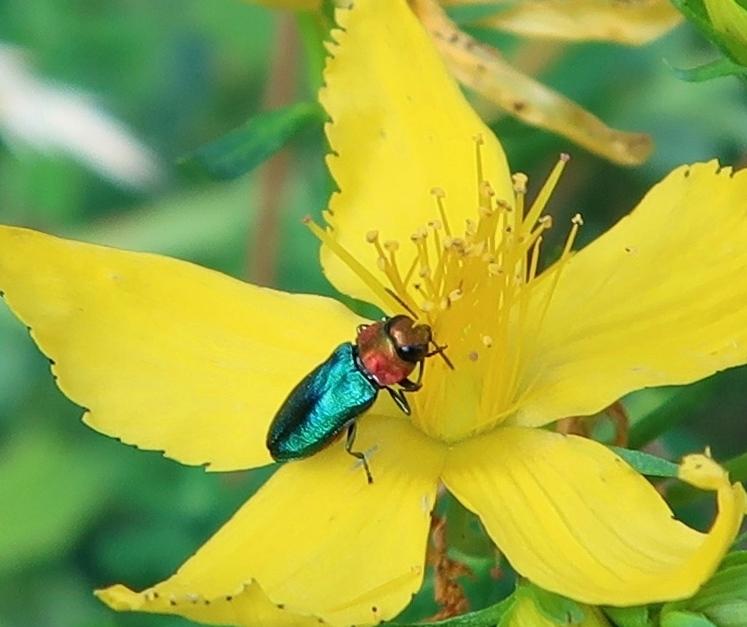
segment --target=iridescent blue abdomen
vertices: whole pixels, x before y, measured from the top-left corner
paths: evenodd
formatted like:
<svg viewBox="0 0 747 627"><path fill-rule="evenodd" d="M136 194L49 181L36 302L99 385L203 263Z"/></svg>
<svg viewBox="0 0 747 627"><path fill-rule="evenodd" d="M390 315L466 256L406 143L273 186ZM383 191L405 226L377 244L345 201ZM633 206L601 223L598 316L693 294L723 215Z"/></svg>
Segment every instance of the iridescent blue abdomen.
<svg viewBox="0 0 747 627"><path fill-rule="evenodd" d="M372 405L379 390L359 368L355 360L354 346L350 343L344 343L337 347L328 359L306 376L291 392L280 408L270 427L267 438L267 446L273 458L279 462L310 456L326 446L353 420Z"/></svg>

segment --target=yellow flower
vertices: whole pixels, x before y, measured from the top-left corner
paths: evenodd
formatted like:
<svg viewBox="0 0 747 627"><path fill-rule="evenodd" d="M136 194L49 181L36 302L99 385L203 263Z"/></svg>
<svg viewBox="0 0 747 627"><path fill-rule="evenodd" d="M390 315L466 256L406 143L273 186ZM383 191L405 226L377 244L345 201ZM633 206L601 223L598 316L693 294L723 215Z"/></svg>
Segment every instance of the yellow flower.
<svg viewBox="0 0 747 627"><path fill-rule="evenodd" d="M518 0L508 3L497 3L492 0L410 0L411 6L429 32L450 71L457 80L503 110L530 125L542 128L566 137L584 148L616 163L634 165L645 162L654 146L646 133L620 131L608 126L591 112L512 65L497 49L479 42L463 31L447 15L443 8L480 8L478 15L472 25L506 32L526 37L575 42L580 41L605 41L631 45L643 45L666 33L682 21L682 15L666 0ZM261 0L262 4L280 8L292 6L299 9L312 9L321 5L321 0ZM337 0L337 6L352 4L351 0Z"/></svg>
<svg viewBox="0 0 747 627"><path fill-rule="evenodd" d="M679 168L650 191L631 215L576 255L570 249L581 219L576 219L559 260L540 272L539 253L543 232L551 225L543 210L562 169L562 159L532 206L524 207L525 176L511 178L501 146L466 103L421 26L402 0L358 0L353 10L340 12L321 98L328 113L329 166L339 188L325 214L330 229L310 225L321 240L324 272L341 292L378 304L390 315L402 309L386 288L422 313L454 363L454 371L435 358L428 360L423 389L409 396L414 414L408 420L385 394L360 420L357 447L367 453L375 482L371 486L339 441L306 460L285 464L174 576L139 593L118 584L97 594L114 609L172 613L211 623L249 625L371 624L396 616L422 584L427 531L439 481L480 518L492 539L519 573L542 587L589 604L626 605L688 597L712 574L736 533L745 511L745 492L703 454L684 460L682 479L716 494L719 512L708 534L678 523L654 487L601 443L540 428L564 416L593 414L630 391L648 386L687 383L747 360L747 280L747 175L711 163ZM62 240L23 229L2 226L0 230L0 291L52 362L61 390L86 409L84 422L104 433L215 472L252 468L272 461L264 444L269 422L291 388L364 321L332 299L255 287L181 261Z"/></svg>

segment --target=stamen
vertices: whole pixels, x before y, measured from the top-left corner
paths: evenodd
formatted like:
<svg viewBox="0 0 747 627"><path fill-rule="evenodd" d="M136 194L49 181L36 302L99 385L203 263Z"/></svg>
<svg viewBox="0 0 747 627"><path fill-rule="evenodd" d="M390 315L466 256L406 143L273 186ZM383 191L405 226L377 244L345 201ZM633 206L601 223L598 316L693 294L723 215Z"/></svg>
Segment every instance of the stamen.
<svg viewBox="0 0 747 627"><path fill-rule="evenodd" d="M513 176L514 198L498 198L485 176L482 137L474 139L477 202L471 213L460 213L458 232L452 231L445 205L446 192L437 186L430 190L435 202L432 216L410 236L411 249L401 252L398 242L382 240L376 230L366 233L366 239L376 251L376 262L387 277L381 282L344 250L331 233L308 221L307 225L392 311L410 307L432 326L439 345L448 345L456 367L454 372L435 366L426 368L427 394L412 395L413 422L432 436L454 441L493 426L515 411L537 378L523 370L553 296L562 269L571 253L582 219L575 215L559 260L539 276L545 231L552 227L553 220L543 212L569 158L562 154L530 208L526 208L527 176L519 172ZM398 261L407 258L407 269L398 267ZM485 384L475 384L474 376Z"/></svg>
<svg viewBox="0 0 747 627"><path fill-rule="evenodd" d="M359 262L325 230L314 222L309 216L303 218L303 222L316 237L324 244L355 274L360 278L362 282L378 296L380 300L388 306L390 311L401 311L401 305L388 293L383 285Z"/></svg>
<svg viewBox="0 0 747 627"><path fill-rule="evenodd" d="M559 180L567 163L571 159L567 153L562 153L560 157L539 193L527 215L524 224L531 228L537 220L544 210L547 203Z"/></svg>
<svg viewBox="0 0 747 627"><path fill-rule="evenodd" d="M478 201L478 206L483 205L482 192L482 184L485 180L483 170L481 150L484 140L482 135L478 134L472 138L475 143L475 149L476 167L477 179Z"/></svg>
<svg viewBox="0 0 747 627"><path fill-rule="evenodd" d="M451 235L451 232L446 214L444 203L444 199L446 195L444 189L437 187L431 188L431 194L435 197L441 219L444 226L444 230L448 237Z"/></svg>

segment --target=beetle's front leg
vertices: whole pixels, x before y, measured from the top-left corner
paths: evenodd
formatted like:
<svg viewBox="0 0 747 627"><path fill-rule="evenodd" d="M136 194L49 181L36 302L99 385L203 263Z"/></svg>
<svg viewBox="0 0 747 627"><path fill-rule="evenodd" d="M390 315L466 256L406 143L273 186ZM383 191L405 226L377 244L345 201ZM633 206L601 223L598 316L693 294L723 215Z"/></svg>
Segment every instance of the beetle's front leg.
<svg viewBox="0 0 747 627"><path fill-rule="evenodd" d="M411 410L408 402L403 390L399 389L395 389L391 387L386 387L387 390L394 401L400 409L404 413L409 416L411 414Z"/></svg>
<svg viewBox="0 0 747 627"><path fill-rule="evenodd" d="M414 382L406 378L400 381L398 385L405 391L410 392L414 392L420 390L423 384L419 381Z"/></svg>
<svg viewBox="0 0 747 627"><path fill-rule="evenodd" d="M419 390L422 386L422 381L424 370L424 360L418 361L418 374L415 382L411 381L407 378L404 379L399 382L400 387L406 391L410 392L414 392Z"/></svg>

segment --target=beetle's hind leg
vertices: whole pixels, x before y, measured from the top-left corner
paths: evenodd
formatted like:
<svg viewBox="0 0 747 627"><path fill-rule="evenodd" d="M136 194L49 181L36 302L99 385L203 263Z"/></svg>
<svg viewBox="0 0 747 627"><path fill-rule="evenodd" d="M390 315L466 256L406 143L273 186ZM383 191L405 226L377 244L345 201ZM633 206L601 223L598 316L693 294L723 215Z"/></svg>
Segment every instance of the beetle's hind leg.
<svg viewBox="0 0 747 627"><path fill-rule="evenodd" d="M365 455L366 454L360 451L353 451L352 448L353 447L357 432L357 422L353 421L348 427L347 431L345 449L347 453L361 461L366 474L367 480L369 484L373 484L373 478Z"/></svg>

